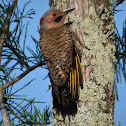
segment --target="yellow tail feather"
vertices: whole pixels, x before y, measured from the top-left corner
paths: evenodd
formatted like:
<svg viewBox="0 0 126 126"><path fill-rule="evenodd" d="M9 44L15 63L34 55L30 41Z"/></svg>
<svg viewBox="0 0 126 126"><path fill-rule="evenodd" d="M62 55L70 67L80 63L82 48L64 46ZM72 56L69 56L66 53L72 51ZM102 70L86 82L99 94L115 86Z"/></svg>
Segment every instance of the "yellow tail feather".
<svg viewBox="0 0 126 126"><path fill-rule="evenodd" d="M78 98L79 96L79 91L80 93L79 89L80 90L79 88L80 86L83 87L82 84L83 86L82 73L81 64L80 59L78 53L77 54L75 57L75 61L76 63L75 68L72 68L70 74L70 81L68 82L69 86L69 90L71 94L73 100Z"/></svg>
<svg viewBox="0 0 126 126"><path fill-rule="evenodd" d="M74 99L74 68L72 68L72 99Z"/></svg>

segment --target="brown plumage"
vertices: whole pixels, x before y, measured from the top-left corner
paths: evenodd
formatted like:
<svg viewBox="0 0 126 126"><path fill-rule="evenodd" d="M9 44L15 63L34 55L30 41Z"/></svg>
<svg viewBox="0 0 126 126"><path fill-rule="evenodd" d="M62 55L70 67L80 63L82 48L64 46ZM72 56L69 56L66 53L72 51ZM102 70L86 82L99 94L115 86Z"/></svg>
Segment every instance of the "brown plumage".
<svg viewBox="0 0 126 126"><path fill-rule="evenodd" d="M71 29L69 25L70 23L65 24L63 23L65 19L66 15L74 9L71 9L62 13L60 10L51 10L46 12L43 16L40 21L41 26L40 37L40 46L42 54L44 57L46 61L48 67L50 80L51 80L53 92L52 91L53 99L53 103L54 107L58 107L60 106L64 108L70 107L72 102L74 101L74 102L78 100L79 94L79 89L80 85L82 89L83 83L81 66L80 61L81 55L80 57L81 47L80 41L78 38Z"/></svg>

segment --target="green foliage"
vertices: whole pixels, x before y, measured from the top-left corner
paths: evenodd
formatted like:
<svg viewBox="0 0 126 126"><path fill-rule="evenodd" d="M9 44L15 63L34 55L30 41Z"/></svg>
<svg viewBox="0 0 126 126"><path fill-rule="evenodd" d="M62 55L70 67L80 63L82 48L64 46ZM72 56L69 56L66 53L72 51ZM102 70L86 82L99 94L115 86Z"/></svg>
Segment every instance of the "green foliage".
<svg viewBox="0 0 126 126"><path fill-rule="evenodd" d="M119 126L121 126L121 123L119 121Z"/></svg>
<svg viewBox="0 0 126 126"><path fill-rule="evenodd" d="M29 57L33 60L30 61L33 63L36 63L36 60L38 62L42 62L40 61L44 58L41 54L39 41L37 40L32 36L31 37L35 44L36 49L35 50L35 51L29 47L27 47L27 48L31 54L33 56ZM35 62L33 62L33 61L34 61Z"/></svg>
<svg viewBox="0 0 126 126"><path fill-rule="evenodd" d="M17 70L21 73L22 73L26 70L32 65L43 61L43 58L40 52L39 43L37 40L32 37L33 42L35 43L35 47L36 47L35 51L29 47L26 47L26 42L28 30L28 26L29 22L28 21L25 25L23 22L24 19L32 19L32 17L35 13L36 12L32 9L26 11L27 5L31 2L27 2L22 9L21 11L18 6L16 6L12 15L11 19L9 23L9 27L6 33L5 41L3 45L2 60L2 62L0 70L0 82L1 82L0 86L5 84L11 81L15 78L15 74ZM49 119L50 117L50 111L49 107L47 107L41 112L37 107L36 109L36 104L41 104L44 102L36 101L34 98L29 100L26 96L22 95L16 95L17 93L21 91L32 82L36 79L33 78L32 80L29 80L29 82L14 92L13 89L15 85L10 86L10 87L3 90L3 95L4 101L6 108L10 124L11 125L13 126L18 125L22 126L27 125L45 125L50 123ZM10 6L13 1L11 0L9 2L6 0L2 0L2 2L0 5L0 36L2 34L7 16L9 14ZM27 56L26 49L27 49L31 52L31 56ZM1 119L0 120L0 125L4 124L3 123ZM23 42L21 41L23 38Z"/></svg>
<svg viewBox="0 0 126 126"><path fill-rule="evenodd" d="M126 66L125 68L126 64L126 19L123 24L123 28L122 35L121 37L120 35L117 28L115 26L115 37L116 51L115 57L116 57L115 67L116 69L115 68L116 72L116 80L117 82L121 81L122 76L122 74L126 82Z"/></svg>
<svg viewBox="0 0 126 126"><path fill-rule="evenodd" d="M115 64L115 83L116 81L115 86L115 95L117 100L119 100L117 86L117 82L119 83L120 81L120 84L123 77L126 82L126 19L123 24L123 28L122 35L120 35L116 26L115 27L115 40L116 50L115 55L116 59Z"/></svg>
<svg viewBox="0 0 126 126"><path fill-rule="evenodd" d="M4 61L4 63L2 65L2 69L6 70L10 75L11 73L14 69L18 69L23 70L24 66L27 67L28 67L29 57L26 56L25 51L25 46L27 34L27 30L28 22L25 26L23 23L23 19L26 18L33 18L31 17L34 13L35 15L35 11L31 9L31 10L25 13L25 9L28 2L24 7L22 11L22 12L16 7L13 13L9 27L8 32L7 30L6 38L5 42L3 46L4 48L3 47L2 61ZM1 33L2 33L4 26L4 22L6 18L9 6L6 7L5 5L5 12L3 12L4 14L1 13L0 15L1 19L1 25L0 30L1 28ZM23 43L23 47L21 47L20 40L25 30L25 35ZM7 66L12 62L14 62L14 64L10 67L8 68Z"/></svg>
<svg viewBox="0 0 126 126"><path fill-rule="evenodd" d="M33 125L37 124L35 125L44 125L49 124L50 111L49 108L46 108L46 113L44 109L43 113L41 113L41 111L37 108L36 108L34 104L36 103L40 103L42 102L37 102L33 99L31 100L27 100L26 98L27 103L26 101L26 105L25 103L24 105L25 99L19 99L17 100L21 100L20 104L17 104L17 103L13 101L11 107L10 107L6 110L8 110L8 115L11 117L9 121L11 122L15 121L13 122L17 122L18 121L17 125L26 124ZM13 98L16 100L18 99Z"/></svg>

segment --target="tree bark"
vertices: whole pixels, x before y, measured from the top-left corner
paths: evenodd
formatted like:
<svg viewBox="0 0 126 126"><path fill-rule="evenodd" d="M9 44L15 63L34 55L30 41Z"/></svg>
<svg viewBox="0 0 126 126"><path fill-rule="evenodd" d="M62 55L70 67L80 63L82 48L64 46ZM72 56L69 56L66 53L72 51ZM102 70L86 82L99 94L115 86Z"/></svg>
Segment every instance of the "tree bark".
<svg viewBox="0 0 126 126"><path fill-rule="evenodd" d="M108 125L114 126L114 106L115 102L114 89L114 77L115 69L114 71L115 52L114 31L114 20L112 8L111 3L111 1L99 0L50 0L49 4L51 9L59 9L64 11L64 10L68 9L75 8L75 10L69 14L67 20L74 21L73 25L72 23L72 28L75 32L80 38L82 42L87 48L84 48L81 62L83 71L84 81L83 89L80 91L80 95L78 103L77 113L74 115L66 115L64 119L61 114L57 115L55 109L54 110L52 106L51 114L52 112L52 120L51 125L54 126L55 125L60 126L58 125L68 126L72 125L79 126L110 126Z"/></svg>

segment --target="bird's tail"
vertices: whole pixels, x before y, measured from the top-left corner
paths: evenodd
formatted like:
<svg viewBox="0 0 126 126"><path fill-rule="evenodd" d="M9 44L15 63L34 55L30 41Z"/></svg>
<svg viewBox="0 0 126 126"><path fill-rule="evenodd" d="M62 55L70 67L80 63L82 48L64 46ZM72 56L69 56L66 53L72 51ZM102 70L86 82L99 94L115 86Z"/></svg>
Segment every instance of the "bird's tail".
<svg viewBox="0 0 126 126"><path fill-rule="evenodd" d="M83 86L83 81L82 70L81 65L80 58L78 53L76 53L75 60L74 64L70 71L69 80L66 85L59 87L58 88L56 92L56 90L54 91L56 96L56 100L53 94L53 103L54 107L61 110L61 111L70 110L70 109L72 110L78 108L76 107L77 105L76 101L78 100L80 91L80 86L82 90Z"/></svg>
<svg viewBox="0 0 126 126"><path fill-rule="evenodd" d="M69 91L71 95L73 101L74 100L75 100L79 98L80 88L80 86L82 90L83 88L83 81L82 70L81 65L80 58L77 52L77 55L75 57L75 67L72 68L70 72L70 79L68 83Z"/></svg>

